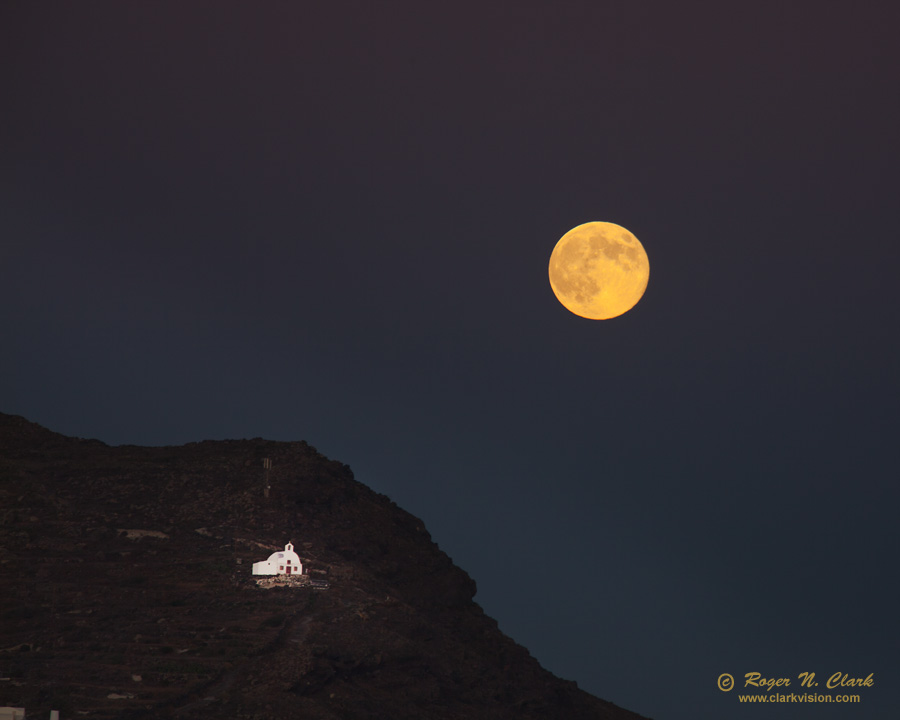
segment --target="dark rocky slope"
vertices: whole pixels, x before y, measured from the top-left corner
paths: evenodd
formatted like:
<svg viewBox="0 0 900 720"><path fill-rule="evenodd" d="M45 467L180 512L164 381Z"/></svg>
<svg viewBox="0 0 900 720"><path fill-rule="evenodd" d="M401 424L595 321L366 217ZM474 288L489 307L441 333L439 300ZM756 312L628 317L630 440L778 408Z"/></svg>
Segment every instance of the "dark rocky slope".
<svg viewBox="0 0 900 720"><path fill-rule="evenodd" d="M0 414L0 678L0 705L25 706L30 716L58 708L63 718L370 718L401 719L494 718L636 719L640 717L590 695L547 672L472 601L476 585L431 540L421 521L354 480L349 467L325 458L305 443L251 440L192 443L181 447L110 447L98 441L67 438L18 417ZM250 566L290 540L314 579L326 581L330 587L257 587ZM270 498L264 498L262 460L272 458Z"/></svg>

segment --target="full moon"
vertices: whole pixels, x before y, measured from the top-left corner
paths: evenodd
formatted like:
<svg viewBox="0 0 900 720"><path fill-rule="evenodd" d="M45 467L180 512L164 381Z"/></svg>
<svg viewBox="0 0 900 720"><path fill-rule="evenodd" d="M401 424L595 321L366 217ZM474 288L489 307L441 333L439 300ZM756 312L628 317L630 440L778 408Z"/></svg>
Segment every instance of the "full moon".
<svg viewBox="0 0 900 720"><path fill-rule="evenodd" d="M606 222L590 222L573 228L558 241L551 255L549 265L549 278L552 289L560 303L575 315L590 319L609 319L623 314L636 305L644 293L649 280L649 261L642 244L632 233L618 225Z"/></svg>

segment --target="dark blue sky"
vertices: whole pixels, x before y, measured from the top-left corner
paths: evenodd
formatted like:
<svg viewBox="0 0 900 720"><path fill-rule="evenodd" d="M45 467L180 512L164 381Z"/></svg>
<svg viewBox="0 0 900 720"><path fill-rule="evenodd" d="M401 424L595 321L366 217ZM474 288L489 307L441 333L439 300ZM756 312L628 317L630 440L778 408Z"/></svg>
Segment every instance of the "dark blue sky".
<svg viewBox="0 0 900 720"><path fill-rule="evenodd" d="M685 2L318 3L7 3L0 12L0 408L69 435L152 446L241 436L304 441L352 467L358 479L424 519L436 542L479 583L477 601L548 669L613 702L661 720L761 716L715 686L718 675L876 674L858 706L768 706L766 718L883 718L898 707L897 459L900 134L895 2L688 3ZM584 321L558 305L547 280L547 262L557 239L572 227L596 219L624 225L642 241L652 263L648 292L630 313L609 321Z"/></svg>

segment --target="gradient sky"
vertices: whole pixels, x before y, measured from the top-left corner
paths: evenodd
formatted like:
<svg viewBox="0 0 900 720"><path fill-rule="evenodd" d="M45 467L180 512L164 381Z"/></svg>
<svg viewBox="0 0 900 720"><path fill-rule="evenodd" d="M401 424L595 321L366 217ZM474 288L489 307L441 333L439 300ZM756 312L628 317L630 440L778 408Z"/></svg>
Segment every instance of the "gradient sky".
<svg viewBox="0 0 900 720"><path fill-rule="evenodd" d="M69 435L147 446L244 437L307 441L424 521L437 543L478 582L477 602L548 669L599 696L659 720L707 718L893 718L900 703L897 452L900 158L897 2L452 2L217 2L8 2L0 12L0 408ZM652 263L648 291L632 312L607 322L578 319L556 302L546 275L554 243L572 227L594 219L621 224L641 239ZM715 687L718 675L876 674L859 706L744 706Z"/></svg>

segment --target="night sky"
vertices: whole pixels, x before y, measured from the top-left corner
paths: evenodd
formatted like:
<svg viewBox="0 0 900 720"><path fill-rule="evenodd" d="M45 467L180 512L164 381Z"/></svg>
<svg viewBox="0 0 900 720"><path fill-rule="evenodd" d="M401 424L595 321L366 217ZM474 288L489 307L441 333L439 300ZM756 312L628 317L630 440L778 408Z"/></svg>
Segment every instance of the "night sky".
<svg viewBox="0 0 900 720"><path fill-rule="evenodd" d="M305 440L425 522L435 540L478 583L477 603L548 669L600 697L653 718L893 718L900 701L898 538L900 98L897 2L603 2L216 2L7 2L0 14L0 408L65 434L120 444L165 445L224 438ZM650 257L650 285L635 309L607 322L581 319L559 305L547 280L547 263L556 241L572 227L595 220L618 223L638 236ZM721 673L781 678L815 671L821 690L834 671L876 678L859 705L743 705L715 685Z"/></svg>

